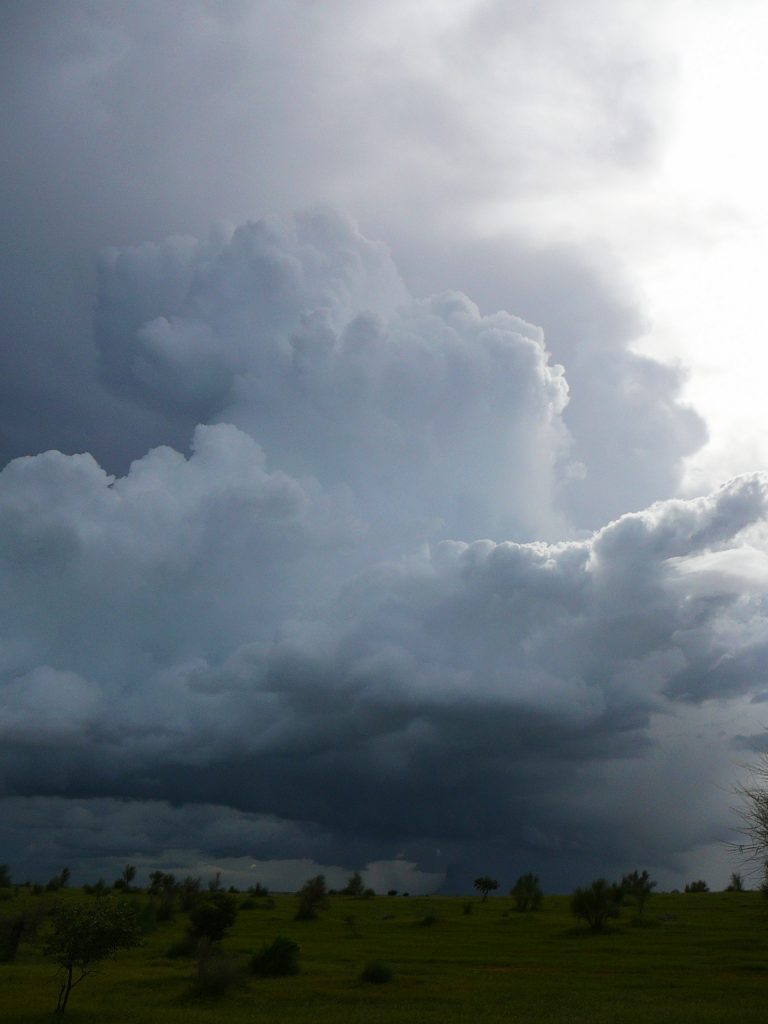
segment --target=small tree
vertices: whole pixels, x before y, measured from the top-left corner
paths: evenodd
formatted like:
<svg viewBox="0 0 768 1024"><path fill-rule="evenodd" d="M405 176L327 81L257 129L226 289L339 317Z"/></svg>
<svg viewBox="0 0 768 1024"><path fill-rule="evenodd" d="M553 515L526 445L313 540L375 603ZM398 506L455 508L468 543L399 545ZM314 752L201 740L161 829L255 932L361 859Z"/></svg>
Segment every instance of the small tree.
<svg viewBox="0 0 768 1024"><path fill-rule="evenodd" d="M130 891L131 885L136 876L136 867L133 865L127 864L124 868L122 872L121 878L124 884L124 888L126 892Z"/></svg>
<svg viewBox="0 0 768 1024"><path fill-rule="evenodd" d="M738 872L733 872L730 877L730 882L726 889L729 892L739 892L744 891L744 880L742 875Z"/></svg>
<svg viewBox="0 0 768 1024"><path fill-rule="evenodd" d="M705 880L699 879L685 885L684 890L685 893L704 893L709 892L709 887Z"/></svg>
<svg viewBox="0 0 768 1024"><path fill-rule="evenodd" d="M350 877L345 888L341 890L341 894L358 898L362 897L366 891L362 877L360 873L356 871Z"/></svg>
<svg viewBox="0 0 768 1024"><path fill-rule="evenodd" d="M325 907L327 894L325 876L319 875L308 880L298 892L299 904L295 918L297 920L312 920L316 918L319 911Z"/></svg>
<svg viewBox="0 0 768 1024"><path fill-rule="evenodd" d="M474 887L481 892L484 902L487 898L489 892L494 891L499 887L498 881L487 875L483 876L480 876L474 880Z"/></svg>
<svg viewBox="0 0 768 1024"><path fill-rule="evenodd" d="M521 912L535 911L540 907L543 897L543 892L541 888L539 878L532 872L519 877L510 892L515 902L516 909Z"/></svg>
<svg viewBox="0 0 768 1024"><path fill-rule="evenodd" d="M580 920L584 920L592 930L597 931L602 930L610 918L617 916L622 897L621 887L608 883L604 877L596 880L587 888L577 888L572 895L571 904L572 913Z"/></svg>
<svg viewBox="0 0 768 1024"><path fill-rule="evenodd" d="M52 915L52 930L44 945L44 953L53 958L58 965L62 978L55 1013L60 1015L65 1012L71 991L103 961L114 956L117 951L138 945L141 940L135 914L132 908L106 899L95 903L67 903L57 908Z"/></svg>
<svg viewBox="0 0 768 1024"><path fill-rule="evenodd" d="M657 883L651 880L647 870L640 872L636 870L623 876L620 887L624 895L633 899L637 908L637 919L641 918L646 903Z"/></svg>

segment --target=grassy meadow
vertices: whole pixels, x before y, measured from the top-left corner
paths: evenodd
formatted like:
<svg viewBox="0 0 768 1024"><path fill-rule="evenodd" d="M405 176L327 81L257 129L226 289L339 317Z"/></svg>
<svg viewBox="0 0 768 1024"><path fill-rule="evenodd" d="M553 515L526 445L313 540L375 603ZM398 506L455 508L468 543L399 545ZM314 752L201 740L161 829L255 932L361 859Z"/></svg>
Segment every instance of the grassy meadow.
<svg viewBox="0 0 768 1024"><path fill-rule="evenodd" d="M757 892L653 895L648 904L643 925L632 924L632 908L624 908L606 933L592 933L571 916L568 896L547 896L539 912L518 914L510 898L386 897L359 899L333 895L316 921L295 922L296 896L251 899L255 906L241 910L221 947L243 967L242 980L217 1000L192 994L195 959L168 957L169 948L183 937L188 918L179 912L173 921L148 927L142 946L119 953L74 990L64 1020L77 1024L216 1024L223 1022L275 1022L279 1024L371 1024L507 1022L511 1024L620 1024L734 1022L764 1024L768 1002L768 902ZM14 963L0 964L0 1020L5 1024L50 1022L58 988L55 964L44 958L38 945L24 942ZM246 972L249 956L281 934L295 940L301 947L301 973L294 977L256 978ZM95 899L76 890L34 896L24 890L0 904L0 915L29 903ZM358 980L364 965L372 960L386 961L394 972L387 984L369 984ZM144 913L150 898L134 892L124 897Z"/></svg>

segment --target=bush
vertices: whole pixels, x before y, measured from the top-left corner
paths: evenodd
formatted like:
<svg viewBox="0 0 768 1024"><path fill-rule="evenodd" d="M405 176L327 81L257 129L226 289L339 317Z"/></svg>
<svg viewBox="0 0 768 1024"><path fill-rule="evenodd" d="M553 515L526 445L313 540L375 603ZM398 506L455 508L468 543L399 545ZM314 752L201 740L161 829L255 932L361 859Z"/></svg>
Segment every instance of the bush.
<svg viewBox="0 0 768 1024"><path fill-rule="evenodd" d="M326 899L327 893L324 875L318 875L308 880L298 893L299 905L294 920L314 920L317 916L318 912L326 906Z"/></svg>
<svg viewBox="0 0 768 1024"><path fill-rule="evenodd" d="M657 883L651 879L646 869L641 872L636 870L623 876L620 886L623 894L633 900L637 908L637 919L639 920L642 916L645 905Z"/></svg>
<svg viewBox="0 0 768 1024"><path fill-rule="evenodd" d="M364 967L360 975L360 981L365 983L374 984L383 984L388 983L392 980L394 972L390 965L382 961L376 961L368 962Z"/></svg>
<svg viewBox="0 0 768 1024"><path fill-rule="evenodd" d="M365 892L365 886L361 874L356 871L349 878L345 887L339 891L343 895L359 898L363 896Z"/></svg>
<svg viewBox="0 0 768 1024"><path fill-rule="evenodd" d="M519 877L510 892L514 900L516 909L521 912L535 911L540 907L543 897L543 892L541 888L539 878L532 872Z"/></svg>
<svg viewBox="0 0 768 1024"><path fill-rule="evenodd" d="M237 914L237 901L232 895L215 891L202 898L192 909L190 913L190 935L196 939L204 938L212 942L220 941L233 924Z"/></svg>
<svg viewBox="0 0 768 1024"><path fill-rule="evenodd" d="M707 884L704 880L700 879L685 885L684 892L687 893L700 893L709 892L709 888Z"/></svg>
<svg viewBox="0 0 768 1024"><path fill-rule="evenodd" d="M279 977L295 975L299 973L299 960L300 946L290 938L279 936L270 944L265 946L250 959L249 968L252 973L261 977Z"/></svg>
<svg viewBox="0 0 768 1024"><path fill-rule="evenodd" d="M601 878L594 881L589 888L576 889L571 900L571 911L580 920L584 920L592 930L597 931L602 930L609 919L618 915L618 910L622 897L622 892L619 886L609 884L606 879Z"/></svg>

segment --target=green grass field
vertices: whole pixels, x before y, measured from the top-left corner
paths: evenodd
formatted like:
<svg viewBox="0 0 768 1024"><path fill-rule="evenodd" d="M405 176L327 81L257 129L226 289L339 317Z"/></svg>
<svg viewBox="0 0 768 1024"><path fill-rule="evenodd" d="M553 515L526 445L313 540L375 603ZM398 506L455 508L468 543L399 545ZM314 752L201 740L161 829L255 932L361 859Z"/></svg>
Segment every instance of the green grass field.
<svg viewBox="0 0 768 1024"><path fill-rule="evenodd" d="M629 907L606 934L591 933L571 917L568 897L550 895L536 914L517 914L509 898L472 899L472 914L463 913L465 899L384 897L356 900L335 896L316 922L294 922L296 897L276 896L274 906L241 911L222 947L246 965L249 955L280 934L295 939L301 945L301 973L297 977L258 979L244 973L243 983L216 1002L191 996L194 960L169 958L166 951L184 932L187 917L181 914L147 934L142 947L120 953L74 991L65 1019L74 1024L210 1024L224 1022L364 1024L508 1022L512 1024L647 1024L651 1022L730 1022L764 1024L768 1002L768 902L759 893L655 894L647 905L645 926L633 926ZM14 963L0 965L0 1020L5 1024L34 1024L51 1019L57 991L56 969L33 945L23 944ZM366 985L357 979L365 963L375 959L388 962L395 972L391 983ZM18 895L0 905L0 915L27 901L51 900L46 896ZM59 899L94 899L68 889ZM148 897L134 894L126 898L143 907ZM429 926L420 923L431 911L439 919Z"/></svg>

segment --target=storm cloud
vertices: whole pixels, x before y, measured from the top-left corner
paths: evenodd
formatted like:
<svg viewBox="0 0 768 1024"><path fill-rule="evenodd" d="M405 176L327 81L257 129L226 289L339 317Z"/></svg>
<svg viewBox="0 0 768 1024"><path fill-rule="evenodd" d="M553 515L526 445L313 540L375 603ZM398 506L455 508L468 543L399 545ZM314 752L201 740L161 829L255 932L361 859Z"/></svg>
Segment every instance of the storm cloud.
<svg viewBox="0 0 768 1024"><path fill-rule="evenodd" d="M759 744L765 687L768 480L754 473L692 501L675 498L685 458L706 440L705 423L681 401L684 371L638 355L632 345L647 327L641 304L609 248L558 225L563 206L620 186L653 165L666 132L662 92L671 70L635 4L495 3L389 4L195 3L68 4L33 2L4 10L2 86L11 97L0 164L6 242L2 258L0 455L0 857L40 878L70 863L77 879L118 870L128 855L140 866L290 887L321 869L335 882L356 867L378 888L463 889L477 871L541 871L549 888L642 863L676 882L696 850L723 839L732 817L726 792L739 751Z"/></svg>
<svg viewBox="0 0 768 1024"><path fill-rule="evenodd" d="M428 871L450 873L477 848L562 855L556 879L596 852L587 839L627 813L622 792L603 780L593 807L581 799L611 765L653 763L666 719L686 730L704 701L746 700L764 687L768 480L759 475L737 479L708 498L665 501L618 519L582 540L530 540L536 526L565 529L556 486L570 472L565 371L550 360L541 330L506 312L485 316L460 292L412 300L384 248L369 242L344 217L325 211L300 217L281 233L260 222L216 233L204 244L183 238L106 254L96 321L105 377L137 402L158 403L195 429L188 455L165 446L146 453L120 478L106 473L90 455L43 454L14 460L0 474L0 552L3 586L2 779L5 793L205 805L278 820L304 835L304 853L318 863L377 863L401 853ZM618 837L601 838L601 856L619 862L631 835L636 853L662 860L712 838L712 816L652 822L640 808ZM664 785L684 777L689 750L683 747Z"/></svg>

